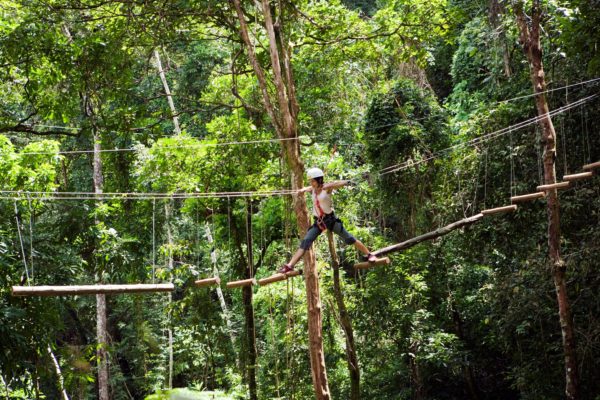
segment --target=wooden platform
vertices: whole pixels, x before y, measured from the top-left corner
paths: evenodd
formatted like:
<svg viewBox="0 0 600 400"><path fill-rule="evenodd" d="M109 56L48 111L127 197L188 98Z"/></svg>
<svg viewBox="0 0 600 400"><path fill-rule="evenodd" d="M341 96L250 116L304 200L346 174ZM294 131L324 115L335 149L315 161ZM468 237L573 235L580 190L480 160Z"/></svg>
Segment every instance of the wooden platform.
<svg viewBox="0 0 600 400"><path fill-rule="evenodd" d="M383 258L379 258L372 262L368 261L358 263L354 264L354 268L359 269L367 269L382 265L388 265L390 264L390 260L387 256Z"/></svg>
<svg viewBox="0 0 600 400"><path fill-rule="evenodd" d="M541 192L537 192L528 194L520 195L511 197L511 203L517 203L529 201L545 197L546 195L547 194L543 191L539 191Z"/></svg>
<svg viewBox="0 0 600 400"><path fill-rule="evenodd" d="M93 285L63 286L12 286L12 296L55 296L78 295L109 294L139 293L160 292L169 292L174 290L174 285L170 283L163 284L115 284Z"/></svg>
<svg viewBox="0 0 600 400"><path fill-rule="evenodd" d="M568 188L570 185L570 181L565 181L567 182L558 182L553 184L543 185L538 186L537 189L539 191L547 191L557 189L557 190L564 189Z"/></svg>
<svg viewBox="0 0 600 400"><path fill-rule="evenodd" d="M248 279L235 281L231 281L226 284L227 289L228 288L236 288L241 287L252 286L257 284L256 280L253 278Z"/></svg>
<svg viewBox="0 0 600 400"><path fill-rule="evenodd" d="M220 278L218 277L214 277L210 278L206 278L198 280L195 281L194 284L197 288L198 287L217 286L220 285Z"/></svg>
<svg viewBox="0 0 600 400"><path fill-rule="evenodd" d="M563 180L568 181L575 181L589 178L593 176L593 171L588 171L590 172L585 172L581 173L566 175L563 176Z"/></svg>
<svg viewBox="0 0 600 400"><path fill-rule="evenodd" d="M597 162L596 162L584 165L583 168L584 171L592 170L598 168L600 168L600 161L599 161Z"/></svg>
<svg viewBox="0 0 600 400"><path fill-rule="evenodd" d="M303 271L301 270L294 270L284 274L282 273L277 273L268 277L258 280L258 284L261 286L264 286L272 283L281 281L289 279L289 278L297 276L302 275Z"/></svg>

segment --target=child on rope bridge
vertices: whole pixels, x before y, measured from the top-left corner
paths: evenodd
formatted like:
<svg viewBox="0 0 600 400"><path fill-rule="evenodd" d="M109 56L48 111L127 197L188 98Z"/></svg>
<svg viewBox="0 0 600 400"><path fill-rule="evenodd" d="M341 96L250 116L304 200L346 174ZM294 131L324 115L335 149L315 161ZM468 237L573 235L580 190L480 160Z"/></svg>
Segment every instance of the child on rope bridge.
<svg viewBox="0 0 600 400"><path fill-rule="evenodd" d="M297 250L289 262L284 264L277 272L286 273L292 271L295 265L310 247L314 241L323 231L328 230L332 231L343 238L344 242L349 245L352 244L361 252L366 256L369 262L375 262L376 256L372 254L364 244L355 238L344 228L341 220L335 217L332 205L332 190L345 186L350 181L337 181L325 184L323 171L318 168L312 168L307 171L307 175L310 180L310 187L305 187L299 191L312 193L313 207L313 214L315 218L315 222L309 229Z"/></svg>

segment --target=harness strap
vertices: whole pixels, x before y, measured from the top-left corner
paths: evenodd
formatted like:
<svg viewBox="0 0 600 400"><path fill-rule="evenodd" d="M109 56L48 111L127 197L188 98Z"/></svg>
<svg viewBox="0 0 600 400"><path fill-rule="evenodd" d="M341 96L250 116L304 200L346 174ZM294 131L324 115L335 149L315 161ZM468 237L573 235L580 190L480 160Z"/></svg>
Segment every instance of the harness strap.
<svg viewBox="0 0 600 400"><path fill-rule="evenodd" d="M325 215L325 213L322 208L318 199L318 195L315 191L315 204L319 213L319 215L317 218L317 226L323 231L327 230L327 227L323 219Z"/></svg>

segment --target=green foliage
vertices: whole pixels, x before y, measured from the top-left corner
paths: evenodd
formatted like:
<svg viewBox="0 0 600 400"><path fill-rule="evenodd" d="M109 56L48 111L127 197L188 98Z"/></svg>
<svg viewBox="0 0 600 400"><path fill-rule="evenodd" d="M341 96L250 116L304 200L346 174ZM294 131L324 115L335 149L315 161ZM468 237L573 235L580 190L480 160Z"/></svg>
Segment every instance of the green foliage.
<svg viewBox="0 0 600 400"><path fill-rule="evenodd" d="M174 389L170 390L160 391L158 393L146 397L145 400L214 400L231 400L236 398L219 391L204 391L200 392L187 389Z"/></svg>
<svg viewBox="0 0 600 400"><path fill-rule="evenodd" d="M46 350L50 344L59 361L68 394L73 398L95 398L95 298L13 298L8 288L25 280L24 262L28 262L31 284L91 284L96 277L115 283L174 281L177 290L168 299L163 295L109 297L111 395L115 398L247 398L245 311L241 292L223 290L227 316L214 289L193 287L193 279L219 274L223 282L244 277L252 249L256 278L268 277L293 252L303 232L296 230L291 196L212 198L218 192L267 191L289 188L289 177L255 77L238 36L238 21L228 2L206 1L124 3L79 1L28 2L2 0L0 8L0 188L9 199L0 199L0 356L0 395L21 398L58 397L58 381ZM540 181L539 134L533 126L470 145L470 141L536 115L532 98L501 102L532 93L528 69L518 42L514 17L502 2L462 1L339 1L272 2L282 36L289 39L300 113L300 153L305 166L323 166L328 180L351 179L353 184L335 192L335 210L349 230L372 250L406 239L493 206L507 204L509 195L531 192ZM541 200L522 205L515 214L486 218L472 226L392 256L392 265L356 274L351 267L357 258L355 248L338 244L344 297L353 324L361 371L362 398L386 399L411 398L459 399L472 397L466 377L471 376L481 399L554 398L563 390L562 348L553 287L547 265L546 203ZM600 394L597 364L600 333L597 271L600 207L597 176L560 193L562 244L575 320L583 399ZM259 398L313 398L308 352L306 296L301 278L253 289ZM597 76L599 55L596 45L599 11L591 1L545 4L543 50L550 89ZM553 117L558 134L558 178L600 158L597 101ZM347 398L350 392L343 336L333 295L327 243L323 236L315 244L320 278L326 363L332 398ZM131 148L101 154L105 192L154 192L177 195L194 193L198 198L89 200L16 200L20 228L17 232L12 191L91 192L91 153L59 155L59 151L92 149L95 132L103 149ZM271 78L268 40L257 5L243 0L255 52ZM171 111L153 60L153 49L159 49L183 133L174 137ZM552 110L594 92L593 84L547 93ZM174 332L174 386L196 389L167 391L169 354L167 328ZM400 165L400 170L380 175L384 168Z"/></svg>
<svg viewBox="0 0 600 400"><path fill-rule="evenodd" d="M52 191L58 187L56 181L57 169L62 157L58 155L59 145L57 141L47 141L34 142L24 147L21 152L16 152L13 145L6 136L0 134L0 189L11 191L24 191L41 192Z"/></svg>

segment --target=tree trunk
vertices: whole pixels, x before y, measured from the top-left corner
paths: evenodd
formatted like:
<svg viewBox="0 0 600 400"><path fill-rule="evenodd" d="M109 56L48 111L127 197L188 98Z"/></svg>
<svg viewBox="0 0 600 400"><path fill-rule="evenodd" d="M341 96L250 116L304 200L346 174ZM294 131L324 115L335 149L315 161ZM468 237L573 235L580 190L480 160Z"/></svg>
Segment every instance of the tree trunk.
<svg viewBox="0 0 600 400"><path fill-rule="evenodd" d="M540 21L542 12L539 0L533 0L530 21L528 21L521 2L515 3L514 7L518 25L521 43L530 66L530 71L535 97L535 103L540 122L544 147L543 161L544 177L544 183L547 185L556 183L555 165L556 153L556 135L552 121L549 115L549 109L545 93L546 87L544 71L542 60L542 50L540 40ZM562 335L565 364L566 387L564 391L568 400L579 399L578 372L574 328L567 291L565 276L566 266L560 255L560 232L559 203L556 188L547 192L549 263L552 270L559 310L559 317Z"/></svg>
<svg viewBox="0 0 600 400"><path fill-rule="evenodd" d="M156 66L166 94L168 103L171 111L174 125L174 130L175 134L180 134L181 132L177 114L171 92L162 65L160 57L158 50L154 49L154 54L156 62Z"/></svg>
<svg viewBox="0 0 600 400"><path fill-rule="evenodd" d="M238 18L240 33L262 94L265 108L270 117L285 154L285 158L291 173L291 185L293 190L298 190L303 187L304 175L304 166L301 159L297 128L298 105L296 101L293 74L291 68L291 53L288 45L283 45L282 23L283 16L279 15L278 33L280 45L278 45L268 0L262 0L262 13L269 43L268 47L276 96L277 108L270 98L267 77L256 55L248 33L247 18L244 13L239 0L230 0ZM321 305L318 276L314 253L311 248L304 255L304 270L307 299L309 348L313 384L317 400L330 399L323 347ZM310 225L310 218L304 195L293 195L295 212L300 232L306 232ZM284 71L282 72L282 58Z"/></svg>
<svg viewBox="0 0 600 400"><path fill-rule="evenodd" d="M246 369L250 396L250 400L257 400L257 386L256 377L257 355L254 314L253 305L253 295L252 286L245 286L242 290L247 342L247 358ZM251 204L251 200L247 199L247 214L246 222L247 230L246 234L247 244L247 257L245 269L245 276L248 280L254 278L253 263L253 243L251 231L252 221Z"/></svg>
<svg viewBox="0 0 600 400"><path fill-rule="evenodd" d="M220 285L217 285L216 288L217 295L222 311L223 318L226 324L229 337L232 345L232 349L236 360L236 366L241 367L240 359L238 353L236 349L236 340L237 340L231 319L229 313L228 307ZM211 260L213 264L213 274L215 277L219 277L219 271L217 265L217 256L213 247L213 251L211 254ZM208 242L213 246L214 242L208 223L205 225L206 230L206 234ZM228 215L228 220L231 220L231 215ZM230 211L228 208L228 214Z"/></svg>
<svg viewBox="0 0 600 400"><path fill-rule="evenodd" d="M463 369L463 374L468 390L470 396L472 400L480 400L479 391L476 384L472 367L468 362L465 355L465 364L462 369ZM466 344L467 342L464 334L462 318L461 318L460 314L456 308L455 304L451 304L453 321L455 326L456 334L459 340Z"/></svg>
<svg viewBox="0 0 600 400"><path fill-rule="evenodd" d="M419 345L418 342L413 342L410 347L409 361L409 365L411 373L411 380L413 392L413 398L416 400L424 400L426 397L426 391L424 386L422 380L421 372L419 364L416 358L416 355L419 349Z"/></svg>
<svg viewBox="0 0 600 400"><path fill-rule="evenodd" d="M350 317L345 305L340 283L339 264L332 231L327 230L329 249L332 259L332 263L334 290L334 295L340 315L340 323L344 332L346 341L346 355L351 385L350 400L356 400L360 399L360 372L352 325Z"/></svg>
<svg viewBox="0 0 600 400"><path fill-rule="evenodd" d="M109 400L109 376L107 354L108 339L107 328L107 311L106 298L105 294L96 294L96 300L97 304L96 309L97 327L97 355L98 377L98 400ZM103 193L103 181L101 151L101 139L94 121L92 122L93 130L94 149L93 158L93 182L95 194L99 196ZM86 106L87 115L94 119L93 112L93 105L89 102ZM96 279L99 283L103 283L103 270L97 267L97 274ZM100 222L96 218L96 223Z"/></svg>
<svg viewBox="0 0 600 400"><path fill-rule="evenodd" d="M504 67L504 75L508 78L510 78L512 74L510 63L510 53L505 31L502 23L501 16L505 14L506 10L504 4L498 0L491 0L489 11L489 19L491 25L497 33L498 37L498 42L502 49L502 55Z"/></svg>
<svg viewBox="0 0 600 400"><path fill-rule="evenodd" d="M49 344L47 347L47 351L53 363L54 368L57 375L59 386L59 387L63 400L69 400L69 399L68 395L64 386L64 380L60 366Z"/></svg>

